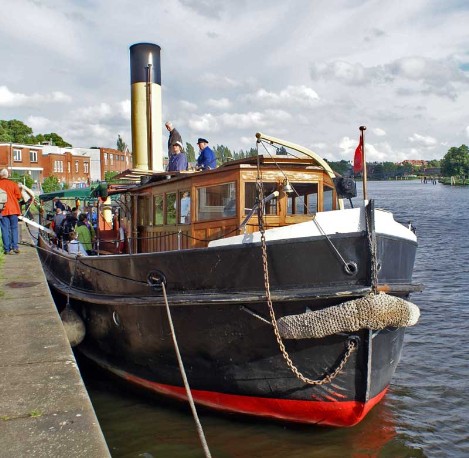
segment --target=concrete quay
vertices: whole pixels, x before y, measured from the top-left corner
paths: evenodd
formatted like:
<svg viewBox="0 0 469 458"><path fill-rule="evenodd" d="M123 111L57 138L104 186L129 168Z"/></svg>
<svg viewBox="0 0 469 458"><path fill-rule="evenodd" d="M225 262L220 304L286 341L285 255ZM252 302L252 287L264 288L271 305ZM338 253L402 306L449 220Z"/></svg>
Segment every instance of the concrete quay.
<svg viewBox="0 0 469 458"><path fill-rule="evenodd" d="M0 256L0 457L68 457L106 458L111 456L107 446L50 292L35 247L20 245L20 254Z"/></svg>

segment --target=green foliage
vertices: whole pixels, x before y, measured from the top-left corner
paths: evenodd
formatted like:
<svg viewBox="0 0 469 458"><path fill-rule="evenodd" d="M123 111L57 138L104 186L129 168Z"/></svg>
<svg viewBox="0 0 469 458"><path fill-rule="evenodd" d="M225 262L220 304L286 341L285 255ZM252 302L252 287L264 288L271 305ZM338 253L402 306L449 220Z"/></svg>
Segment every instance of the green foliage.
<svg viewBox="0 0 469 458"><path fill-rule="evenodd" d="M51 133L49 134L40 134L35 137L36 139L36 143L42 143L46 141L51 142L52 145L60 147L72 147L72 145L66 142L62 137L55 133Z"/></svg>
<svg viewBox="0 0 469 458"><path fill-rule="evenodd" d="M127 151L128 147L126 143L123 140L120 135L118 135L117 144L116 142L117 148L117 150L123 152Z"/></svg>
<svg viewBox="0 0 469 458"><path fill-rule="evenodd" d="M459 147L451 147L441 161L441 171L442 175L447 176L460 176L460 177L469 175L469 148L464 144Z"/></svg>
<svg viewBox="0 0 469 458"><path fill-rule="evenodd" d="M251 148L251 149L247 151L239 150L239 152L238 153L234 153L233 158L233 159L237 160L238 159L242 159L250 157L256 157L257 155L257 149L255 148Z"/></svg>
<svg viewBox="0 0 469 458"><path fill-rule="evenodd" d="M327 162L334 172L343 176L349 176L352 174L350 162L345 160L337 161L327 161L327 159L324 160Z"/></svg>
<svg viewBox="0 0 469 458"><path fill-rule="evenodd" d="M56 133L44 134L39 134L34 137L32 128L28 126L21 121L13 119L14 120L0 120L0 142L22 143L28 145L39 144L45 141L51 141L53 145L61 147L71 147L72 145L66 142Z"/></svg>
<svg viewBox="0 0 469 458"><path fill-rule="evenodd" d="M223 145L217 145L214 149L215 154L217 161L217 165L219 165L229 161L233 159L231 150L227 147Z"/></svg>
<svg viewBox="0 0 469 458"><path fill-rule="evenodd" d="M190 144L191 143L186 142L186 147L185 151L187 158L188 162L195 162L196 160L196 155L194 147Z"/></svg>
<svg viewBox="0 0 469 458"><path fill-rule="evenodd" d="M43 182L42 185L43 192L46 193L55 191L63 189L62 188L62 186L57 177L53 175L49 175L51 176L46 177Z"/></svg>
<svg viewBox="0 0 469 458"><path fill-rule="evenodd" d="M8 142L28 144L34 144L36 140L33 134L32 128L31 128L18 120L14 119L8 121L0 120L0 141L4 142Z"/></svg>
<svg viewBox="0 0 469 458"><path fill-rule="evenodd" d="M20 182L26 186L27 187L31 189L34 184L34 181L29 174L25 174L23 175L15 171L14 170L11 174L11 179L19 183Z"/></svg>
<svg viewBox="0 0 469 458"><path fill-rule="evenodd" d="M104 178L107 183L112 183L114 180L115 182L114 177L119 174L119 172L113 171L107 171L105 172L105 176Z"/></svg>

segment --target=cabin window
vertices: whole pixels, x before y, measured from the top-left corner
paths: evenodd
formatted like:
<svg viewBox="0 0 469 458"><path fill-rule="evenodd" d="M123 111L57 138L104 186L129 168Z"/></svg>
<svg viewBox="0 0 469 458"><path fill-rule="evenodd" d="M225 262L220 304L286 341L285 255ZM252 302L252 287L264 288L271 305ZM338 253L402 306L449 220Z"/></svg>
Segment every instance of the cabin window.
<svg viewBox="0 0 469 458"><path fill-rule="evenodd" d="M314 214L317 212L318 204L318 183L291 183L294 192L288 195L287 211L287 215L293 215Z"/></svg>
<svg viewBox="0 0 469 458"><path fill-rule="evenodd" d="M188 190L179 193L179 220L181 224L190 224L191 208L191 202L190 193Z"/></svg>
<svg viewBox="0 0 469 458"><path fill-rule="evenodd" d="M137 209L137 226L143 226L148 225L151 221L149 216L150 214L150 200L149 196L138 196Z"/></svg>
<svg viewBox="0 0 469 458"><path fill-rule="evenodd" d="M162 225L164 221L163 218L164 217L163 196L161 195L155 195L153 201L153 211L154 225Z"/></svg>
<svg viewBox="0 0 469 458"><path fill-rule="evenodd" d="M172 225L176 224L176 193L169 193L167 194L166 195L166 224L168 225Z"/></svg>
<svg viewBox="0 0 469 458"><path fill-rule="evenodd" d="M232 216L236 215L236 183L234 182L224 184L200 188L197 190L198 194L198 221L209 220Z"/></svg>
<svg viewBox="0 0 469 458"><path fill-rule="evenodd" d="M250 182L245 183L245 206L244 213L248 214L249 212L254 206L257 201L257 188L256 183ZM265 211L267 215L278 215L278 198L274 198L266 203L265 207ZM263 187L264 197L266 197L278 189L278 184L271 182L264 182Z"/></svg>
<svg viewBox="0 0 469 458"><path fill-rule="evenodd" d="M333 201L334 197L333 188L326 185L324 185L323 192L323 209L324 211L328 211L333 210L334 206L334 202Z"/></svg>

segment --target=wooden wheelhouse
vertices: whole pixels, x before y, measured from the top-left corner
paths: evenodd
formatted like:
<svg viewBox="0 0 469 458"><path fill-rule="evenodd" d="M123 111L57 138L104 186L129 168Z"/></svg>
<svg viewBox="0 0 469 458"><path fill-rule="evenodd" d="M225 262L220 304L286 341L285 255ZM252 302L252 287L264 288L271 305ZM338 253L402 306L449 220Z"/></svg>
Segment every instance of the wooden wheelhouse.
<svg viewBox="0 0 469 458"><path fill-rule="evenodd" d="M311 219L318 212L338 209L342 206L333 183L334 174L320 165L312 158L265 157L261 156L226 163L216 169L203 172L182 172L170 173L164 172L152 175L147 183L123 195L123 223L129 239L129 247L132 254L206 247L211 240L259 231L256 214L245 223L246 217L257 201L256 181L261 178L264 195L268 196L277 190L278 195L267 202L265 208L265 227L270 228L303 222Z"/></svg>

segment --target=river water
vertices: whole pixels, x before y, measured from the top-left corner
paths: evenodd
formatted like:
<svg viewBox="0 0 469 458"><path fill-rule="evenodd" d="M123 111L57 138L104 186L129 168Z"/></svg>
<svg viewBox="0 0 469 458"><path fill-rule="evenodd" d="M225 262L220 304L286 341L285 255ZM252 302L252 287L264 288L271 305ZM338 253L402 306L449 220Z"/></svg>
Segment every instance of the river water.
<svg viewBox="0 0 469 458"><path fill-rule="evenodd" d="M420 323L407 330L402 357L388 393L382 402L374 408L361 424L347 429L323 428L272 423L199 411L200 419L213 457L412 457L469 457L469 451L469 236L469 188L452 187L416 181L369 182L368 197L374 199L377 207L392 210L396 220L406 223L410 220L417 230L419 245L413 281L425 284L425 290L412 296L411 300L421 308ZM96 412L113 457L165 457L184 458L204 456L190 411L185 405L147 399L130 392L114 381L80 366Z"/></svg>

